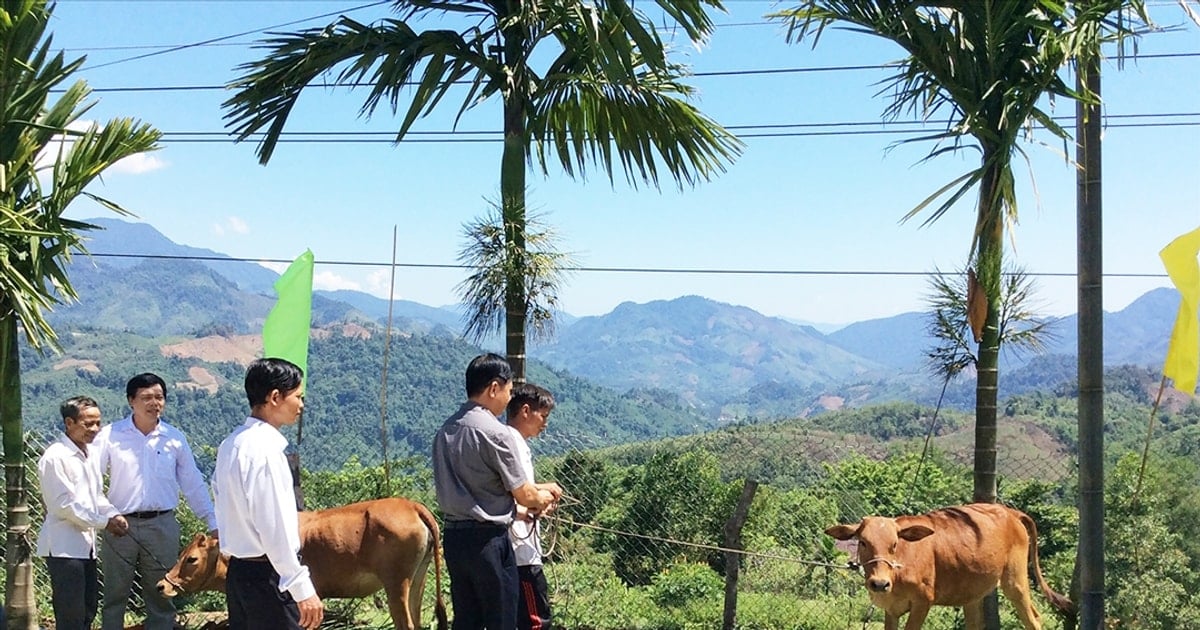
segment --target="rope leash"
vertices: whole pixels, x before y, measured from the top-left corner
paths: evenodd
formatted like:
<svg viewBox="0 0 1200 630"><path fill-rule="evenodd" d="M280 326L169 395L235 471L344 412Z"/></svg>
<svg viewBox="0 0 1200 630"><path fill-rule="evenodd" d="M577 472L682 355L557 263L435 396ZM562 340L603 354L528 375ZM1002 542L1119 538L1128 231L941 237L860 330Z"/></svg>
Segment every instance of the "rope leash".
<svg viewBox="0 0 1200 630"><path fill-rule="evenodd" d="M168 573L172 567L166 565L136 536L132 532L132 527L125 532L124 536L129 538L157 565L156 570L161 570ZM135 560L131 560L120 552L115 546L110 545L110 549L115 556L121 560L127 565L136 570L139 568ZM110 533L109 538L116 538L118 537Z"/></svg>
<svg viewBox="0 0 1200 630"><path fill-rule="evenodd" d="M716 545L683 541L661 537L618 530L588 523L583 523L564 517L550 515L543 517L564 524L615 534L659 542L722 552L739 554L744 556L786 561L806 565L858 571L859 567L854 563L839 564L808 560L787 556L729 548Z"/></svg>

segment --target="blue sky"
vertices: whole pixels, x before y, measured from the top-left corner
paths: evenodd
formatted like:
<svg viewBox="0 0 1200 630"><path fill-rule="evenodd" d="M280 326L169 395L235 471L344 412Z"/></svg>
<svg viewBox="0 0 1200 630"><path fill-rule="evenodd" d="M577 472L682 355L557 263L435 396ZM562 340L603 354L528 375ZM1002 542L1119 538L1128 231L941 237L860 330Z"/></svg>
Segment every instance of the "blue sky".
<svg viewBox="0 0 1200 630"><path fill-rule="evenodd" d="M316 287L359 289L386 297L394 225L400 236L397 263L455 265L465 223L483 214L498 192L500 143L281 144L268 167L259 166L250 143L180 141L184 132L222 132L221 90L99 91L90 119L137 116L169 134L162 150L107 176L95 192L116 201L177 242L251 259L290 259L310 247L318 260ZM744 156L715 181L682 191L610 184L600 172L583 181L530 172L531 202L556 229L562 247L584 267L895 272L959 269L967 256L974 203L962 203L931 227L898 220L927 195L968 168L967 155L918 164L930 145L892 146L901 135L834 135L747 138ZM1157 252L1172 238L1200 225L1200 29L1190 27L1146 36L1138 48L1141 55L1194 54L1105 65L1104 92L1111 124L1105 134L1105 271L1109 274L1154 274L1158 277L1106 278L1105 309L1118 310L1152 287L1168 286ZM53 23L54 45L89 59L81 76L97 89L221 85L233 79L235 65L257 58L254 34L129 61L134 56L340 11L366 23L389 15L385 5L352 10L369 2L257 1L59 0ZM575 315L604 314L623 301L643 302L695 294L780 316L816 322L844 323L922 309L926 280L902 275L747 274L683 274L582 271L572 274L562 294L562 308ZM700 109L726 126L878 122L887 102L874 84L888 75L881 69L694 77ZM707 47L675 51L699 73L880 64L900 58L899 50L864 34L830 31L816 48L786 44L781 29L761 17L781 4L734 0ZM1076 270L1074 172L1061 155L1062 143L1027 144L1031 167L1018 166L1022 206L1013 239L1016 260L1034 274L1070 274ZM289 131L391 131L397 123L383 109L369 122L356 117L362 94L310 88L303 96L289 123ZM398 268L395 296L436 306L453 302L464 270ZM1047 315L1075 312L1075 278L1044 276L1038 296ZM464 116L459 131L497 131L500 125L498 104L487 104ZM1190 122L1190 127L1117 127L1131 114L1191 114L1140 120ZM1161 25L1184 24L1186 18L1172 1L1150 0L1152 15ZM448 131L453 123L447 114L420 121L415 131ZM100 215L99 207L81 201L71 214L81 217ZM288 25L283 31L328 24L331 16ZM1050 104L1058 115L1073 115L1073 103ZM340 265L339 260L379 265Z"/></svg>

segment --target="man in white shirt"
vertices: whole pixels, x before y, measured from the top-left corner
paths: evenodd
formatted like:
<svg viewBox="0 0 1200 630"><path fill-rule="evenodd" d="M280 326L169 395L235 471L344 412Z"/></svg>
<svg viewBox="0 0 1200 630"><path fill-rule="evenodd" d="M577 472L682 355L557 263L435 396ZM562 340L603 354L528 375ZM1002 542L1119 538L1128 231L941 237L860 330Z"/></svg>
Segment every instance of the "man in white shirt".
<svg viewBox="0 0 1200 630"><path fill-rule="evenodd" d="M166 383L153 373L142 373L127 381L126 392L131 415L102 429L94 444L99 471L110 475L108 498L129 523L128 536L119 537L106 533L102 535L101 558L104 572L102 630L119 630L125 627L125 611L132 591L135 569L141 576L142 595L146 608L145 630L173 630L176 611L172 600L161 595L156 586L179 556L179 524L174 513L182 493L193 511L215 534L216 520L207 486L184 434L160 418L166 403Z"/></svg>
<svg viewBox="0 0 1200 630"><path fill-rule="evenodd" d="M551 630L552 626L547 580L542 569L542 549L538 517L551 512L556 504L551 504L539 512L517 504L515 517L509 528L509 537L513 546L520 583L517 624L518 630ZM516 435L517 455L528 480L535 480L531 451L527 441L541 434L546 428L549 415L555 406L555 400L549 391L537 385L526 383L514 386L506 411L508 428ZM534 484L539 487L551 484Z"/></svg>
<svg viewBox="0 0 1200 630"><path fill-rule="evenodd" d="M51 584L55 627L59 630L89 630L98 610L99 584L95 552L97 528L106 528L116 536L124 535L129 524L103 494L100 476L89 460L88 448L101 430L101 413L95 399L79 395L63 402L60 409L64 424L64 433L45 449L38 463L39 482L47 516L38 537L37 555L45 557Z"/></svg>
<svg viewBox="0 0 1200 630"><path fill-rule="evenodd" d="M284 452L288 440L279 432L282 426L295 424L303 410L302 369L283 359L270 358L253 361L245 376L245 390L251 409L250 416L222 442L218 450L213 482L221 551L230 557L226 580L226 596L231 630L314 630L323 619L323 603L317 595L307 567L301 564L298 516L291 474Z"/></svg>

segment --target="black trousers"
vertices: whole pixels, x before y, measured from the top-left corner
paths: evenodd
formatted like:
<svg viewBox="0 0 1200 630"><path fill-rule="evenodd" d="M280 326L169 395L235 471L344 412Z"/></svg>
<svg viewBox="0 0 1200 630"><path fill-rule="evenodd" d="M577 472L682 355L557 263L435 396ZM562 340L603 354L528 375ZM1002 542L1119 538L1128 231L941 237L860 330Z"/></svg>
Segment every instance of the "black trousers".
<svg viewBox="0 0 1200 630"><path fill-rule="evenodd" d="M453 630L516 630L519 589L519 579L513 550L505 527L480 524L474 527L456 528L447 527L444 531L444 558L451 581L450 588L453 607Z"/></svg>
<svg viewBox="0 0 1200 630"><path fill-rule="evenodd" d="M548 586L542 565L518 565L518 570L520 582L520 602L518 616L518 630L552 630L551 616L548 592Z"/></svg>
<svg viewBox="0 0 1200 630"><path fill-rule="evenodd" d="M228 565L226 589L226 597L229 614L229 629L234 630L300 630L299 620L300 616L299 608L289 592L279 590L279 576L269 561L253 561L231 558Z"/></svg>
<svg viewBox="0 0 1200 630"><path fill-rule="evenodd" d="M97 614L99 603L99 585L96 560L59 557L46 557L46 563L52 590L52 604L56 630L89 630Z"/></svg>

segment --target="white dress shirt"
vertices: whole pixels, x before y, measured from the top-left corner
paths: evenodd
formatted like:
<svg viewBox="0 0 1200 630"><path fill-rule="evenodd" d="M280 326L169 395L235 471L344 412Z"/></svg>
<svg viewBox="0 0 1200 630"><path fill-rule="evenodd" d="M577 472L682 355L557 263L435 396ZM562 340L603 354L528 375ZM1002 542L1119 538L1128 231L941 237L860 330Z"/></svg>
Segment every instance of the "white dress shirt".
<svg viewBox="0 0 1200 630"><path fill-rule="evenodd" d="M300 602L316 594L308 568L302 565L297 556L300 550L299 526L291 473L284 452L288 441L278 430L266 422L248 417L243 425L234 430L221 444L218 450L213 481L221 553L235 557L250 558L265 555L280 576L279 589L290 593L295 601Z"/></svg>
<svg viewBox="0 0 1200 630"><path fill-rule="evenodd" d="M184 434L162 419L149 434L143 434L133 423L130 417L104 427L92 445L100 472L110 474L108 498L121 514L145 511L173 510L178 506L181 490L192 510L211 530L216 528L216 521L212 502L204 479L196 465L192 451Z"/></svg>
<svg viewBox="0 0 1200 630"><path fill-rule="evenodd" d="M38 463L39 482L46 510L46 519L39 533L36 552L38 556L90 559L95 557L96 528L104 528L111 517L115 516L120 512L103 496L100 476L86 454L64 434L45 450Z"/></svg>
<svg viewBox="0 0 1200 630"><path fill-rule="evenodd" d="M517 566L542 565L542 552L540 536L540 527L537 521L532 522L515 517L509 528L509 537L514 549ZM530 483L534 483L534 471L532 460L531 450L525 438L514 428L510 426L510 431L515 435L517 457L526 476Z"/></svg>

